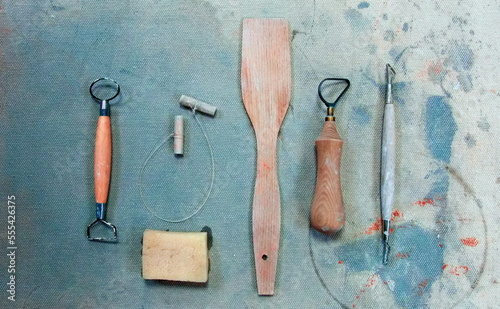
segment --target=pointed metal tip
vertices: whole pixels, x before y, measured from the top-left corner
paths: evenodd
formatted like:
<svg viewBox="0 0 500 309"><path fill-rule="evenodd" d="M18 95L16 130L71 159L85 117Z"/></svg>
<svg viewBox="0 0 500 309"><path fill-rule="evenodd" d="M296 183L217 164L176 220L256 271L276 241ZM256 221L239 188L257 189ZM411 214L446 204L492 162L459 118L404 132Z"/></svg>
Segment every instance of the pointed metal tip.
<svg viewBox="0 0 500 309"><path fill-rule="evenodd" d="M391 73L393 77L394 75L395 77L396 73L390 64L386 64L386 68L387 76L389 77Z"/></svg>
<svg viewBox="0 0 500 309"><path fill-rule="evenodd" d="M390 247L388 243L388 240L384 242L384 247L383 260L383 264L386 265L387 265L388 261L389 251L390 251Z"/></svg>

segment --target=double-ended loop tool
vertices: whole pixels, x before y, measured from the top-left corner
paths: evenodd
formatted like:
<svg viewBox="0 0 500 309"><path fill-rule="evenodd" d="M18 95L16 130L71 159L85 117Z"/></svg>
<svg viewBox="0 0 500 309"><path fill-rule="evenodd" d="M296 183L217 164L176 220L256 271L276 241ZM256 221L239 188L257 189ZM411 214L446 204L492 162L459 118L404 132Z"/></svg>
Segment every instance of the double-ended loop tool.
<svg viewBox="0 0 500 309"><path fill-rule="evenodd" d="M87 237L90 241L113 242L117 242L117 228L106 220L107 200L108 200L111 171L111 155L112 151L111 134L110 107L110 101L116 98L120 92L120 87L117 82L109 78L104 77L96 80L92 83L89 89L92 98L100 104L100 110L97 124L94 159L94 176L96 207L96 219L87 228ZM98 224L112 231L112 236L107 237L99 236L92 236L91 231L97 228ZM111 91L111 94L95 94L99 89L101 93ZM105 100L100 96L106 96Z"/></svg>
<svg viewBox="0 0 500 309"><path fill-rule="evenodd" d="M388 63L386 66L386 99L384 107L384 113L382 133L381 158L381 166L380 181L381 185L380 190L380 197L383 227L383 242L384 246L383 255L383 265L387 264L390 248L389 242L390 230L390 222L392 214L392 210L394 201L395 179L395 115L392 94L392 85L393 79L396 74L393 68Z"/></svg>
<svg viewBox="0 0 500 309"><path fill-rule="evenodd" d="M317 152L317 176L315 192L312 203L310 218L312 227L318 231L327 234L332 234L340 230L343 226L345 222L345 215L341 188L340 171L341 155L343 142L338 133L336 127L334 113L334 108L338 102L350 87L350 80L343 78L326 78L318 85L318 94L320 99L327 107L327 114L322 131L315 143ZM323 93L323 84L328 81L347 83L345 87L334 102L330 102L325 99Z"/></svg>

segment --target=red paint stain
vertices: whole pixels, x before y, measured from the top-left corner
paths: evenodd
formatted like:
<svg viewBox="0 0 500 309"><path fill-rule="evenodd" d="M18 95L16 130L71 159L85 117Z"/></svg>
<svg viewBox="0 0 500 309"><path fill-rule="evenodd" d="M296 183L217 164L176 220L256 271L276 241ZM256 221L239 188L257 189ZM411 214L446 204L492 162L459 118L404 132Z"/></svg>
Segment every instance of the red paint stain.
<svg viewBox="0 0 500 309"><path fill-rule="evenodd" d="M378 275L379 274L375 274L369 277L371 278L368 279L368 283L364 286L370 288L374 286L376 282Z"/></svg>
<svg viewBox="0 0 500 309"><path fill-rule="evenodd" d="M406 258L410 256L408 252L404 253L400 252L397 252L399 253L394 256L397 258L402 258L400 259Z"/></svg>
<svg viewBox="0 0 500 309"><path fill-rule="evenodd" d="M364 231L366 232L363 233L368 234L372 234L374 232L381 231L382 221L383 220L379 219Z"/></svg>
<svg viewBox="0 0 500 309"><path fill-rule="evenodd" d="M439 244L439 245L442 249L443 245L443 244Z"/></svg>
<svg viewBox="0 0 500 309"><path fill-rule="evenodd" d="M361 297L359 296L357 296L354 298L358 299Z"/></svg>
<svg viewBox="0 0 500 309"><path fill-rule="evenodd" d="M391 220L394 220L396 218L404 217L404 215L400 210L396 210L392 212L392 216Z"/></svg>
<svg viewBox="0 0 500 309"><path fill-rule="evenodd" d="M264 161L263 165L266 170L270 170L271 169L269 165L265 162Z"/></svg>
<svg viewBox="0 0 500 309"><path fill-rule="evenodd" d="M355 308L357 306L353 304L352 307L353 308Z"/></svg>
<svg viewBox="0 0 500 309"><path fill-rule="evenodd" d="M494 89L490 89L489 91L494 94L496 94L497 91Z"/></svg>
<svg viewBox="0 0 500 309"><path fill-rule="evenodd" d="M437 63L438 64L432 64L429 68L429 73L436 74L438 74L442 72L443 70L443 66L442 68L441 64Z"/></svg>
<svg viewBox="0 0 500 309"><path fill-rule="evenodd" d="M418 205L422 207L426 206L427 205L434 205L434 203L435 203L433 199L429 198L421 200L415 202L414 204Z"/></svg>
<svg viewBox="0 0 500 309"><path fill-rule="evenodd" d="M425 279L425 280L418 284L418 295L421 296L424 294L424 291L427 286L429 282L429 279Z"/></svg>
<svg viewBox="0 0 500 309"><path fill-rule="evenodd" d="M478 245L479 241L474 237L468 237L470 238L465 238L461 239L461 240L464 245L472 247L476 247Z"/></svg>
<svg viewBox="0 0 500 309"><path fill-rule="evenodd" d="M459 276L466 274L469 270L470 269L466 266L451 266L447 264L444 264L442 268L443 270L447 269L447 272L452 275Z"/></svg>
<svg viewBox="0 0 500 309"><path fill-rule="evenodd" d="M339 260L338 263L339 264L343 264L345 262L343 260Z"/></svg>

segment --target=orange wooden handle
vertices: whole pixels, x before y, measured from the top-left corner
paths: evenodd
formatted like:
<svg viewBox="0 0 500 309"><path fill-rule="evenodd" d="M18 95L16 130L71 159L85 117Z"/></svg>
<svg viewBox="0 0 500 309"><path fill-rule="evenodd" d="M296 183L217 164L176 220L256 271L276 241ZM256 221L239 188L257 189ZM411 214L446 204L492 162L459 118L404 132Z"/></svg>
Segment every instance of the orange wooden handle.
<svg viewBox="0 0 500 309"><path fill-rule="evenodd" d="M317 178L315 192L311 208L311 224L313 228L323 233L331 234L340 230L343 226L345 222L345 215L341 190L340 171L340 164L343 140L342 142L336 128L335 121L325 121L323 129L319 137L316 141L317 159Z"/></svg>
<svg viewBox="0 0 500 309"><path fill-rule="evenodd" d="M95 191L96 203L106 203L108 198L110 180L111 166L111 131L110 116L99 116L97 125L94 160L94 173Z"/></svg>

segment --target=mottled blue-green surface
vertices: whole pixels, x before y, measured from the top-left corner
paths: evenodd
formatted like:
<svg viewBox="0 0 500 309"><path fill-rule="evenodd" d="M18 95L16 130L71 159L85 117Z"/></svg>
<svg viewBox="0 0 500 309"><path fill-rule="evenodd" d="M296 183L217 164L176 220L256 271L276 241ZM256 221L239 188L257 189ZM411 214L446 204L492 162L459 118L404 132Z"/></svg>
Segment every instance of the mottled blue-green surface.
<svg viewBox="0 0 500 309"><path fill-rule="evenodd" d="M0 308L446 308L456 305L463 308L496 307L499 300L498 244L494 242L500 220L496 198L500 177L498 137L498 57L500 46L493 30L500 16L498 1L479 3L471 1L400 1L392 2L344 1L308 1L293 3L286 1L115 1L20 0L0 2L0 253ZM240 85L241 20L250 17L282 17L290 22L294 92L278 143L282 222L276 293L274 297L257 297L252 248L251 213L256 157L254 134L241 100ZM349 77L352 86L336 107L337 128L344 141L341 175L347 222L341 234L329 238L309 230L309 210L316 178L314 142L321 130L326 110L315 94L318 83L326 77ZM202 286L146 281L141 278L141 239L144 229L199 231L207 225L213 231L209 284ZM93 153L98 107L87 92L91 81L104 75L118 80L123 92L111 109L113 134L113 167L107 219L118 227L119 244L88 242L84 229L94 218ZM385 91L385 63L390 63L397 72L393 87L396 116L396 187L391 254L388 266L382 266L379 197L380 141ZM143 207L139 192L139 172L150 151L172 132L174 115L185 116L185 156L174 158L171 140L152 157L144 171L143 187L145 202L160 216L176 219L190 215L203 200L210 186L210 158L205 139L190 110L181 108L176 102L182 93L219 107L215 118L197 114L213 145L215 168L214 189L204 208L196 216L182 223L166 223L154 217ZM11 194L16 196L16 302L8 301L7 198Z"/></svg>

